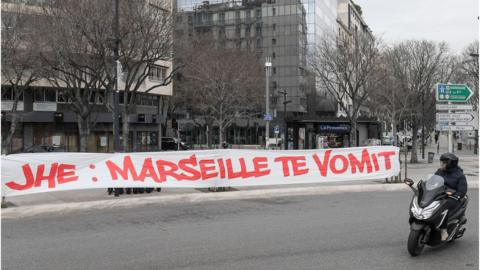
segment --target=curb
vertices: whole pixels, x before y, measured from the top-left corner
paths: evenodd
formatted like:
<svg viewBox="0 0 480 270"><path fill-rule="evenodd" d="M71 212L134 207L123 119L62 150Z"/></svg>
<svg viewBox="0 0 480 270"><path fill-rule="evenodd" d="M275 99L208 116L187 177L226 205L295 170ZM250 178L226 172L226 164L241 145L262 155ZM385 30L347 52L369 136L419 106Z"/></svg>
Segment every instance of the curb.
<svg viewBox="0 0 480 270"><path fill-rule="evenodd" d="M237 200L263 198L270 198L292 196L325 195L331 194L360 192L383 191L391 191L410 190L404 183L396 184L374 184L308 187L288 188L260 190L246 190L222 193L208 193L180 194L135 198L120 198L117 200L104 200L58 204L44 204L25 207L19 207L2 209L1 219L10 219L37 216L43 214L50 214L54 213L63 214L75 211L83 211L122 208L129 208L156 204L179 203L188 203L205 202L229 200ZM469 188L478 188L478 183L469 183Z"/></svg>

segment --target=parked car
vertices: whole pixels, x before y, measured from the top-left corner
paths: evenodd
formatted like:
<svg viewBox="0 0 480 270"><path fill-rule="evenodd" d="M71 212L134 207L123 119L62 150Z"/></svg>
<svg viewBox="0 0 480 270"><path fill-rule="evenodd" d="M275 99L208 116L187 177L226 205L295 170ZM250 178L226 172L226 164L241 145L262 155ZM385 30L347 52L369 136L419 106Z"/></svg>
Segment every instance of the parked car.
<svg viewBox="0 0 480 270"><path fill-rule="evenodd" d="M65 152L65 150L63 147L54 145L34 145L27 148L22 152L27 153L33 153L52 152Z"/></svg>
<svg viewBox="0 0 480 270"><path fill-rule="evenodd" d="M393 145L394 142L393 137L389 136L383 136L382 139L382 145Z"/></svg>
<svg viewBox="0 0 480 270"><path fill-rule="evenodd" d="M377 146L382 145L382 143L380 139L370 138L365 141L364 146Z"/></svg>
<svg viewBox="0 0 480 270"><path fill-rule="evenodd" d="M162 137L161 142L162 142L162 146L161 149L167 151L174 151L179 149L182 150L187 150L190 148L189 147L186 143L182 141L178 142L178 139L173 137Z"/></svg>

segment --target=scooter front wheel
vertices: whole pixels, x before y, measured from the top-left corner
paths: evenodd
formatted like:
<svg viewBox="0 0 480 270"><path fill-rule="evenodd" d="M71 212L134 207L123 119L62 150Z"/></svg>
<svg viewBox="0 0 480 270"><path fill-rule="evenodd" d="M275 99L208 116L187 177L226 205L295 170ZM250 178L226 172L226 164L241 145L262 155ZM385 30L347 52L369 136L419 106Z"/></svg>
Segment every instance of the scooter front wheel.
<svg viewBox="0 0 480 270"><path fill-rule="evenodd" d="M409 252L411 256L416 256L420 255L424 248L425 244L424 242L423 244L423 240L425 233L423 230L411 230L409 235L408 242L408 252Z"/></svg>

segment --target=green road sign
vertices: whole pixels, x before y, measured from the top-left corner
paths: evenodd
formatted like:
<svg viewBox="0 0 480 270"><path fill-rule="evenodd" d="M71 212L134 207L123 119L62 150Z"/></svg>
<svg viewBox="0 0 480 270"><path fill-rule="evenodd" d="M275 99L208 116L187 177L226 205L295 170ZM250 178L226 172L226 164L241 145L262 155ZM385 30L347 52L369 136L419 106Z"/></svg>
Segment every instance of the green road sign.
<svg viewBox="0 0 480 270"><path fill-rule="evenodd" d="M473 92L467 85L463 84L437 84L436 99L437 101L452 102L463 102L467 101L473 96Z"/></svg>

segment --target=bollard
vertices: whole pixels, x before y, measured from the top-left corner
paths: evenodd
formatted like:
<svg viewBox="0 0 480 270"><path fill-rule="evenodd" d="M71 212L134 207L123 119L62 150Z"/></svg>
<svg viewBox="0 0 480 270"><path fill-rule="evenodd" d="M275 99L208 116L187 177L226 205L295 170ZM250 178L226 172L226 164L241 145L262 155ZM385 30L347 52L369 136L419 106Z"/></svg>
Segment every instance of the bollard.
<svg viewBox="0 0 480 270"><path fill-rule="evenodd" d="M428 163L433 163L433 161L435 153L433 152L428 152Z"/></svg>
<svg viewBox="0 0 480 270"><path fill-rule="evenodd" d="M2 196L1 207L2 208L8 208L8 205L6 201L5 196Z"/></svg>

